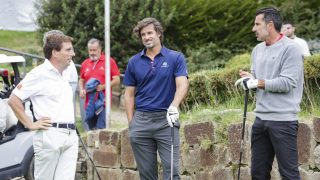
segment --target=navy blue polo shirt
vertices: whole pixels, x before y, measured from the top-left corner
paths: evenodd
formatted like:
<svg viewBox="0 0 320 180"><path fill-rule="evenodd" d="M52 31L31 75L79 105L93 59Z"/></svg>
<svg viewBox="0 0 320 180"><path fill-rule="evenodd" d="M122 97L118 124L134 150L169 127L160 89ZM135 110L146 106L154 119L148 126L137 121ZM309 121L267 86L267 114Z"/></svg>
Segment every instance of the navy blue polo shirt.
<svg viewBox="0 0 320 180"><path fill-rule="evenodd" d="M135 97L135 102L136 110L140 111L149 112L153 112L166 111L172 102L176 91L175 77L182 76L187 76L187 67L185 58L183 54L179 52L171 50L163 46L162 47L160 53L156 55L153 61L148 57L146 55L146 49L137 54L130 58L125 73L123 84L126 86L133 86L136 88Z"/></svg>

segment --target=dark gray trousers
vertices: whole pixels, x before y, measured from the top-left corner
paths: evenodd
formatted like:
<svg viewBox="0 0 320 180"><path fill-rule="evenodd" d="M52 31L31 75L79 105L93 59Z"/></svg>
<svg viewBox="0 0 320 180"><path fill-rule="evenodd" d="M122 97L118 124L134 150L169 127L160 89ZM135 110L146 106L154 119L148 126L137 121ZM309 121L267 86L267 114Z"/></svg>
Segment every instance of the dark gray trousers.
<svg viewBox="0 0 320 180"><path fill-rule="evenodd" d="M300 180L300 177L298 167L297 137L298 125L298 121L275 121L261 120L260 118L256 117L255 121L252 127L251 147L252 153L252 159L251 172L253 180L270 180L271 177L270 174L275 155L277 159L280 175L283 180Z"/></svg>
<svg viewBox="0 0 320 180"><path fill-rule="evenodd" d="M162 112L144 112L136 111L132 120L129 126L129 136L135 159L136 160L140 177L141 180L158 180L158 175L157 152L158 151L162 164L163 168L163 180L170 180L171 172L171 129L166 119L166 111ZM173 180L180 180L179 171L179 148L180 144L179 127L179 121L174 128L174 134L173 175Z"/></svg>

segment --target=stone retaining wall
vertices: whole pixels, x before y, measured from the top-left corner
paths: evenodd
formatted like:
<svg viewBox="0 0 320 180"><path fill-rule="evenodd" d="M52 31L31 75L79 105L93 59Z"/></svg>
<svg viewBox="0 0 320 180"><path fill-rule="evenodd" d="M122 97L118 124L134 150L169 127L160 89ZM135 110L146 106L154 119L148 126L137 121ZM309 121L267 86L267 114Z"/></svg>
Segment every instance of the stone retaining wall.
<svg viewBox="0 0 320 180"><path fill-rule="evenodd" d="M199 123L192 123L184 124L180 131L181 141L180 171L182 180L231 180L236 179L237 171L237 166L239 159L239 150L241 139L242 124L231 124L228 128L227 137L227 143L218 143L217 126L212 122L203 122ZM84 140L103 180L139 180L139 176L128 137L128 128L119 132L115 131L105 130L90 132ZM314 118L313 123L308 123L300 122L298 135L299 167L302 180L315 180L320 179L320 118ZM92 164L87 158L83 148L80 148L78 165L77 170L77 179L98 180L97 175L94 173ZM247 123L244 141L245 142L242 163L244 164L241 168L241 180L250 180L250 136L252 124ZM276 161L273 166L272 175L272 180L280 180ZM161 174L161 166L159 166L159 179L162 179Z"/></svg>

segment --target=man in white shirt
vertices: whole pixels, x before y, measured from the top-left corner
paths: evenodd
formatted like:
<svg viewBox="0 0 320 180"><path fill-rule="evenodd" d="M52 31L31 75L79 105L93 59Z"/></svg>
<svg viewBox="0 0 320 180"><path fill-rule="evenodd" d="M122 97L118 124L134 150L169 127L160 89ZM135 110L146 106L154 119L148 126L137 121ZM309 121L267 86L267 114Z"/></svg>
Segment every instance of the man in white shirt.
<svg viewBox="0 0 320 180"><path fill-rule="evenodd" d="M69 83L69 78L64 72L70 64L75 53L72 44L72 38L63 34L54 34L47 37L47 40L44 45L45 62L32 70L26 76L17 86L13 91L8 102L18 118L25 127L31 130L36 130L33 140L33 144L35 155L35 170L34 174L36 180L44 180L51 179L58 180L62 179L67 180L73 180L75 177L76 166L78 151L78 137L75 130L75 123L72 88ZM37 120L36 122L31 121L26 114L22 103L30 98L33 104L34 115Z"/></svg>
<svg viewBox="0 0 320 180"><path fill-rule="evenodd" d="M63 73L65 73L69 78L69 82L72 87L73 93L75 97L75 92L77 87L78 81L78 74L75 65L73 61L71 61L69 66L67 68ZM61 34L65 34L62 31L58 30L51 30L47 32L46 32L43 37L43 43L45 44L48 36L56 34L56 35Z"/></svg>
<svg viewBox="0 0 320 180"><path fill-rule="evenodd" d="M311 55L309 49L307 42L303 39L296 36L295 33L295 25L294 27L293 23L286 21L288 22L284 22L281 29L281 33L282 33L294 41L298 44L304 57L309 56Z"/></svg>

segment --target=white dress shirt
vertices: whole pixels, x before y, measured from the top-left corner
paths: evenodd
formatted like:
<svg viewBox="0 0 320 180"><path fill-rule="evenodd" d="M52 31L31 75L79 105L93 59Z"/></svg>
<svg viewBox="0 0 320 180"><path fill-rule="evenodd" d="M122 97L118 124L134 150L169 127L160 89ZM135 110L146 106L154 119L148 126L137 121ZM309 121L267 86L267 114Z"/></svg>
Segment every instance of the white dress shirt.
<svg viewBox="0 0 320 180"><path fill-rule="evenodd" d="M23 101L30 99L33 104L33 108L35 117L37 119L44 117L49 117L52 122L63 123L74 123L74 114L73 97L72 88L69 83L70 76L66 75L69 73L64 73L60 74L58 70L52 65L50 61L46 59L44 63L35 68L31 71L25 77L14 90L12 93L19 97Z"/></svg>

